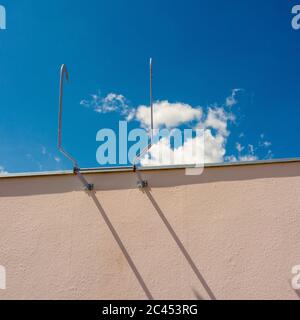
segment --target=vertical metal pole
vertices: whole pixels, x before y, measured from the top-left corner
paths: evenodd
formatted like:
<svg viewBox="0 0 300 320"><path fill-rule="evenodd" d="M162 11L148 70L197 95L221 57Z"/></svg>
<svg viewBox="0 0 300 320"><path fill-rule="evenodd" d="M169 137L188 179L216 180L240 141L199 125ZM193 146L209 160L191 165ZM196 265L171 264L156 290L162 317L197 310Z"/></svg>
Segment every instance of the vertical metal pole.
<svg viewBox="0 0 300 320"><path fill-rule="evenodd" d="M65 65L63 65L61 66L60 75L60 85L59 104L59 109L58 128L58 148L60 149L62 145L62 133L61 135L62 129L62 110L63 92L63 86L64 77L65 75L67 81L69 79L68 72L68 71Z"/></svg>
<svg viewBox="0 0 300 320"><path fill-rule="evenodd" d="M154 59L150 58L150 99L151 117L151 144L153 143L153 139L154 123L154 118L153 101L153 60Z"/></svg>
<svg viewBox="0 0 300 320"><path fill-rule="evenodd" d="M154 114L153 95L153 60L154 59L150 58L150 99L151 119L150 138L151 140L148 146L137 156L133 162L133 169L135 173L137 169L136 163L149 151L149 149L153 146L154 140ZM138 186L143 188L147 186L147 181L142 181L144 180L139 179ZM148 134L149 136L149 131Z"/></svg>

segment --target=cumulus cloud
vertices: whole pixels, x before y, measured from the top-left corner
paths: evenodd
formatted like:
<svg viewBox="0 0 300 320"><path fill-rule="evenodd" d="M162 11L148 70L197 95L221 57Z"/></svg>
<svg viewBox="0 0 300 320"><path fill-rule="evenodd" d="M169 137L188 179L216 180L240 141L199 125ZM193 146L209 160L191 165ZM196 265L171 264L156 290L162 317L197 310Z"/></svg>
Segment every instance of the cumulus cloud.
<svg viewBox="0 0 300 320"><path fill-rule="evenodd" d="M235 119L232 113L227 111L221 106L215 106L209 108L205 114L201 109L201 114L198 115L198 122L195 128L202 129L203 136L191 138L186 140L183 145L176 149L171 147L168 139L162 139L149 150L148 154L141 162L142 165L156 165L179 164L219 163L224 161L224 157L226 153L226 145L227 139L230 133L228 129L229 123ZM164 159L160 157L160 153L167 155ZM192 116L187 117L191 122ZM195 153L196 148L198 148L199 152ZM166 125L165 121L162 125ZM171 157L167 156L171 153ZM200 110L198 108L194 110Z"/></svg>
<svg viewBox="0 0 300 320"><path fill-rule="evenodd" d="M231 94L230 96L226 98L226 106L228 107L232 107L238 103L237 99L236 98L238 93L242 91L243 91L243 89L237 88L238 89L233 89Z"/></svg>
<svg viewBox="0 0 300 320"><path fill-rule="evenodd" d="M234 155L226 156L224 161L231 162L243 161L242 162L254 161L258 160L258 156L255 153L256 148L252 144L248 144L248 146L245 146L238 142L236 144L236 150L238 151L238 155Z"/></svg>
<svg viewBox="0 0 300 320"><path fill-rule="evenodd" d="M262 146L264 147L268 147L272 146L272 143L268 141L264 141L263 143L262 141Z"/></svg>
<svg viewBox="0 0 300 320"><path fill-rule="evenodd" d="M241 156L240 155L239 160L243 162L256 161L258 159L257 156L251 155L244 155L246 156Z"/></svg>
<svg viewBox="0 0 300 320"><path fill-rule="evenodd" d="M219 163L224 161L224 157L226 153L226 144L227 138L221 134L219 133L218 133L214 135L211 130L207 129L205 131L205 141L204 139L205 147L204 162L207 163Z"/></svg>
<svg viewBox="0 0 300 320"><path fill-rule="evenodd" d="M177 148L171 147L170 140L166 138L163 138L153 145L146 156L141 161L141 165L146 166L180 164L193 164L216 163L224 162L224 156L226 152L226 138L220 134L213 135L210 129L204 129L202 136L187 139L182 145Z"/></svg>
<svg viewBox="0 0 300 320"><path fill-rule="evenodd" d="M239 161L238 160L238 158L234 155L229 155L231 156L226 156L225 158L225 162L230 162L231 163Z"/></svg>
<svg viewBox="0 0 300 320"><path fill-rule="evenodd" d="M203 163L204 159L202 155L204 151L203 137L199 137L192 139L191 138L185 141L185 143L177 148L171 148L169 139L166 136L158 141L150 150L148 154L140 161L143 166L165 165L176 164L178 165L183 164L192 164ZM198 146L197 152L194 152Z"/></svg>
<svg viewBox="0 0 300 320"><path fill-rule="evenodd" d="M272 146L272 143L271 142L266 140L265 138L265 134L261 134L260 137L259 146L262 147L268 148Z"/></svg>
<svg viewBox="0 0 300 320"><path fill-rule="evenodd" d="M26 154L26 158L36 165L36 166L40 172L41 171L48 167L52 167L54 162L56 166L56 168L61 161L61 158L55 154L51 153L46 146L42 145L38 148L40 148L40 154L33 153L35 154L33 156L30 152Z"/></svg>
<svg viewBox="0 0 300 320"><path fill-rule="evenodd" d="M183 145L177 148L171 147L169 138L162 138L156 143L151 148L141 161L142 165L192 164L199 163L199 158L196 159L192 151L191 153L192 146L199 145L202 158L200 162L209 163L218 163L226 161L234 162L237 161L253 161L258 159L254 145L250 144L245 146L238 142L236 144L236 148L237 154L228 155L226 151L227 144L230 133L229 127L235 122L235 116L232 107L238 103L237 95L243 91L243 89L233 89L228 97L227 96L222 104L213 104L207 108L198 106L194 106L181 102L169 102L168 100L158 101L154 103L154 121L155 129L162 128L173 129L180 126L185 126L202 129L204 134L201 138L197 137L186 139ZM151 125L151 110L149 106L141 105L135 108L131 106L127 99L122 94L111 93L104 97L99 93L94 95L88 100L82 100L81 105L92 109L98 113L103 113L118 112L126 121L137 121L141 127L149 129ZM259 147L267 148L271 146L270 142L264 139L262 134L261 139L259 143ZM237 134L241 139L245 137L244 133ZM268 150L267 156L271 158L272 152ZM204 138L204 148L200 145Z"/></svg>
<svg viewBox="0 0 300 320"><path fill-rule="evenodd" d="M240 143L236 143L236 148L239 153L240 153L245 149Z"/></svg>
<svg viewBox="0 0 300 320"><path fill-rule="evenodd" d="M154 110L155 128L163 127L172 128L195 121L196 123L195 128L203 129L203 138L196 137L185 141L183 145L177 149L171 147L168 139L162 139L151 148L146 156L141 162L142 165L156 165L179 164L212 163L216 163L223 162L226 152L226 145L229 134L230 136L229 124L235 121L235 115L230 111L227 105L228 98L226 98L224 105L216 105L210 106L207 111L200 107L196 107L183 103L171 103L167 101L158 102L154 106ZM144 106L140 106L136 114L136 119L145 127L149 127L151 115L149 107ZM192 146L196 146L200 149L197 159L192 151ZM159 152L167 155L171 154L171 157L167 156L164 160L159 156ZM240 89L235 89L232 94L234 98ZM203 157L199 160L199 154ZM201 148L201 141L203 141Z"/></svg>
<svg viewBox="0 0 300 320"><path fill-rule="evenodd" d="M193 154L188 152L192 146L199 144L199 140L204 137L205 145L203 152L204 163L222 162L226 153L226 143L230 132L228 128L230 122L234 121L235 117L230 110L225 110L237 103L236 96L241 89L234 89L229 97L226 98L223 105L212 105L206 110L198 106L192 106L186 103L180 102L173 103L166 100L154 102L154 122L155 128L160 128L164 127L170 129L183 125L193 125L194 127L203 129L203 137L187 139L182 146L176 149L171 147L169 143L169 139L162 139L153 146L145 157L141 162L143 164L155 165L156 164L170 164L167 159L161 159L159 153L171 154L173 163L199 163ZM91 96L90 100L82 100L80 104L85 107L90 108L99 113L104 113L117 112L128 121L134 120L140 123L140 126L148 129L151 125L151 110L149 106L141 105L135 108L131 107L125 97L119 94L111 93L104 97L99 93Z"/></svg>
<svg viewBox="0 0 300 320"><path fill-rule="evenodd" d="M210 107L208 111L207 117L203 125L207 128L211 128L215 130L221 135L225 137L229 135L228 127L228 123L234 121L235 117L232 113L228 112L222 107L217 106L213 108Z"/></svg>
<svg viewBox="0 0 300 320"><path fill-rule="evenodd" d="M274 154L273 154L272 150L268 150L266 155L265 158L266 159L270 159L274 158Z"/></svg>
<svg viewBox="0 0 300 320"><path fill-rule="evenodd" d="M159 101L154 104L153 108L154 112L154 116L155 122L154 121L155 128L165 127L170 128L178 127L181 124L200 120L202 115L202 108L198 107L195 108L187 104L178 102L179 103L171 103L167 101ZM136 120L140 122L143 127L151 127L151 108L143 105L137 108L136 115Z"/></svg>
<svg viewBox="0 0 300 320"><path fill-rule="evenodd" d="M131 121L134 117L135 113L135 109L129 106L129 102L127 100L123 95L114 93L109 93L107 96L103 97L99 91L97 94L92 94L88 100L82 100L80 103L82 106L93 109L96 113L104 113L102 114L113 112L117 112L126 118L127 121Z"/></svg>

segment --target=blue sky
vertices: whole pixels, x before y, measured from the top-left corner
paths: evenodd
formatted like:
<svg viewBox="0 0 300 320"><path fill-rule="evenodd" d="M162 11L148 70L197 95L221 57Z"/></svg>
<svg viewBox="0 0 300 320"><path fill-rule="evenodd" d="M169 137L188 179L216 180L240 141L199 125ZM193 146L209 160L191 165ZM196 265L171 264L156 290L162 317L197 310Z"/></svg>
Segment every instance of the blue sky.
<svg viewBox="0 0 300 320"><path fill-rule="evenodd" d="M154 75L154 100L182 104L201 109L207 119L210 108L226 110L226 114L234 115L234 121L223 118L227 125L226 141L222 146L225 150L224 161L254 157L258 159L299 157L300 153L299 134L298 135L300 72L299 54L300 46L300 32L291 28L291 9L298 1L274 0L270 1L204 0L157 0L153 1L95 0L42 0L0 0L7 10L7 31L0 30L0 167L9 172L41 171L71 169L71 164L58 153L56 147L59 68L62 63L66 63L70 73L70 82L65 86L64 142L65 148L78 159L81 167L97 167L96 152L99 143L95 139L97 131L103 127L115 129L123 116L118 112L104 113L80 104L83 100L92 102L92 94L100 94L104 98L111 93L122 95L129 107L137 111L139 106L148 104L148 59L153 56L155 62ZM235 93L233 106L227 109L226 98L231 96L234 89L243 89ZM131 127L141 126L141 118L130 122Z"/></svg>

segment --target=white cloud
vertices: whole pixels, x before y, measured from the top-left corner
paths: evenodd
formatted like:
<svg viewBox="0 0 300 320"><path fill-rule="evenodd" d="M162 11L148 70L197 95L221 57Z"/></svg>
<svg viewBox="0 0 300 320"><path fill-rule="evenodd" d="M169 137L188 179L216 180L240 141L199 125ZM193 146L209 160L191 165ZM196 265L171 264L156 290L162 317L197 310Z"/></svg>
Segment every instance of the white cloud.
<svg viewBox="0 0 300 320"><path fill-rule="evenodd" d="M236 143L236 148L238 152L238 154L237 156L233 155L227 156L225 157L225 161L232 162L241 161L243 162L254 161L258 160L258 156L255 153L256 148L252 144L248 144L247 148L240 143ZM246 149L246 153L245 151Z"/></svg>
<svg viewBox="0 0 300 320"><path fill-rule="evenodd" d="M41 151L41 156L36 154L35 155L29 154L31 153L26 154L27 159L34 163L38 169L38 170L42 171L45 168L52 168L54 161L56 165L56 168L60 162L61 164L61 158L57 155L50 152L46 146L42 145L41 147L40 145Z"/></svg>
<svg viewBox="0 0 300 320"><path fill-rule="evenodd" d="M216 107L212 108L209 108L206 120L205 119L204 126L207 128L211 128L217 130L218 133L225 137L229 135L228 126L228 122L234 121L234 117L232 113L227 112L223 107Z"/></svg>
<svg viewBox="0 0 300 320"><path fill-rule="evenodd" d="M54 158L55 162L60 163L61 161L61 159L60 158L55 156Z"/></svg>
<svg viewBox="0 0 300 320"><path fill-rule="evenodd" d="M245 162L252 161L256 161L258 159L257 156L251 155L243 155L245 156L240 156L239 159L240 161Z"/></svg>
<svg viewBox="0 0 300 320"><path fill-rule="evenodd" d="M267 155L266 154L265 159L272 159L274 156L273 152L270 150L268 150Z"/></svg>
<svg viewBox="0 0 300 320"><path fill-rule="evenodd" d="M265 134L261 134L260 137L259 146L262 147L268 148L272 146L272 143L271 142L266 140L265 138Z"/></svg>
<svg viewBox="0 0 300 320"><path fill-rule="evenodd" d="M255 149L253 145L251 144L249 144L248 147L249 153L250 155L254 155Z"/></svg>
<svg viewBox="0 0 300 320"><path fill-rule="evenodd" d="M232 113L228 112L221 106L209 107L207 114L202 115L202 109L200 114L198 116L198 122L196 128L200 128L203 129L204 139L204 144L199 142L201 138L198 137L187 140L181 147L173 150L169 144L168 139L162 139L149 150L149 154L141 161L142 165L156 165L179 164L215 163L219 163L224 161L224 157L226 153L226 145L227 139L230 133L228 129L229 123L235 119ZM202 159L195 158L196 155L192 151L192 147L196 145L202 149L198 154L202 155ZM158 155L163 154L167 155L165 159L161 159ZM164 121L163 125L168 126L169 122ZM178 122L173 122L178 126ZM191 117L187 117L190 121ZM171 157L167 156L171 153ZM170 159L173 161L170 164ZM199 110L198 108L194 110Z"/></svg>
<svg viewBox="0 0 300 320"><path fill-rule="evenodd" d="M155 165L165 165L178 164L176 165L185 164L195 164L200 162L203 163L203 159L197 158L193 153L193 146L197 143L198 146L203 148L203 143L200 142L201 138L189 139L181 146L175 149L171 149L168 138L162 138L159 142L152 147L149 152L149 155L146 155L141 161L142 166ZM151 157L148 156L151 155Z"/></svg>
<svg viewBox="0 0 300 320"><path fill-rule="evenodd" d="M47 154L47 150L45 146L44 147L43 145L41 149L43 150L41 150L42 154L42 155L46 155Z"/></svg>
<svg viewBox="0 0 300 320"><path fill-rule="evenodd" d="M230 96L226 98L222 105L213 105L205 109L199 106L195 107L183 102L179 102L173 103L166 100L154 102L154 124L155 128L166 128L171 129L183 125L193 125L194 128L200 128L204 130L205 147L203 151L204 163L217 163L225 161L235 162L238 161L254 161L258 159L256 152L257 149L251 144L244 146L239 142L236 143L237 154L230 155L226 155L226 148L228 139L230 135L229 125L235 122L235 117L232 107L238 103L237 96L244 89L233 89ZM124 96L119 94L111 93L104 97L99 93L91 96L91 100L85 100L81 101L81 105L92 109L98 113L118 112L124 118L128 121L134 120L140 123L140 127L149 128L151 124L151 111L149 106L141 105L136 108L132 107ZM186 156L192 145L197 143L197 138L189 139L180 147L176 149L172 148L169 144L169 139L163 138L151 148L149 152L141 161L141 165L155 165L199 163L192 155ZM259 145L257 146L267 148L271 146L271 142L265 140L265 135L261 133ZM245 133L238 134L240 139L245 138ZM267 156L271 157L273 153L269 150ZM160 154L172 155L164 158ZM171 158L174 163L169 163Z"/></svg>
<svg viewBox="0 0 300 320"><path fill-rule="evenodd" d="M171 103L167 101L160 101L155 103L153 107L154 112L154 122L155 128L163 127L172 128L179 126L179 125L197 120L198 122L201 118L202 114L202 110L200 107L194 108L188 104L177 102L179 103ZM143 105L137 108L136 115L136 120L140 122L143 127L151 127L151 108Z"/></svg>
<svg viewBox="0 0 300 320"><path fill-rule="evenodd" d="M254 161L258 160L258 157L254 155L248 154L243 155L237 156L233 155L227 156L223 159L227 162L236 162L240 161L243 162Z"/></svg>
<svg viewBox="0 0 300 320"><path fill-rule="evenodd" d="M201 148L201 144L198 137L185 141L184 145L176 149L172 149L168 142L168 139L163 139L156 144L149 150L149 154L141 161L142 165L192 164L201 163L219 163L224 161L224 157L226 153L226 147L227 139L230 134L228 127L235 119L234 115L223 106L219 106L215 105L208 108L208 112L204 113L202 108L195 108L189 105L182 103L169 103L167 100L154 105L154 115L156 127L175 127L193 121L197 121L196 128L203 129L204 135L204 150L199 152L203 159L196 159L191 150L192 146L196 144ZM137 116L137 120L141 121L142 126L150 126L150 109L144 106L138 109ZM173 155L164 159L159 158L159 153L169 155ZM172 158L172 163L169 162Z"/></svg>
<svg viewBox="0 0 300 320"><path fill-rule="evenodd" d="M226 152L226 143L227 139L222 134L218 133L214 136L210 129L206 129L205 132L205 151L204 149L205 154L204 159L205 159L205 163L219 163L224 161L224 157Z"/></svg>
<svg viewBox="0 0 300 320"><path fill-rule="evenodd" d="M236 156L232 155L230 156L226 156L225 159L226 162L237 162L238 160Z"/></svg>
<svg viewBox="0 0 300 320"><path fill-rule="evenodd" d="M102 97L100 92L96 93L98 94L93 94L89 100L81 100L80 105L88 108L92 108L95 112L104 114L106 113L117 112L126 118L127 122L133 119L135 114L134 108L130 107L128 102L124 96L119 94L113 93L109 93L106 97Z"/></svg>
<svg viewBox="0 0 300 320"><path fill-rule="evenodd" d="M168 165L192 164L215 163L223 162L226 151L225 148L226 138L219 134L213 135L210 129L206 129L202 131L204 136L187 139L183 145L175 149L171 148L168 138L162 138L158 143L154 144L145 157L141 161L142 166ZM196 153L195 150L199 150Z"/></svg>
<svg viewBox="0 0 300 320"><path fill-rule="evenodd" d="M264 141L263 144L264 147L268 147L272 146L272 143L268 141Z"/></svg>
<svg viewBox="0 0 300 320"><path fill-rule="evenodd" d="M230 96L226 98L226 106L228 107L232 107L238 103L237 99L236 98L237 94L241 91L242 91L244 90L239 88L237 89L233 89L232 92Z"/></svg>
<svg viewBox="0 0 300 320"><path fill-rule="evenodd" d="M240 143L236 143L236 148L239 153L240 153L245 149Z"/></svg>
<svg viewBox="0 0 300 320"><path fill-rule="evenodd" d="M0 166L0 174L3 175L7 175L8 173L3 166Z"/></svg>

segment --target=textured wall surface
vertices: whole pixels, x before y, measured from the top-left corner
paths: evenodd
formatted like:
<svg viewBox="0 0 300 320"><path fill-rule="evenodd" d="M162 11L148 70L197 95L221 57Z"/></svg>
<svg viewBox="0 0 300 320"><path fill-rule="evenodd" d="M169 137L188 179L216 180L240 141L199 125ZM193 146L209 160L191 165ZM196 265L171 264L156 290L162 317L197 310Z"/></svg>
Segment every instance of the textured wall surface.
<svg viewBox="0 0 300 320"><path fill-rule="evenodd" d="M111 173L87 175L88 180L94 183L96 190L92 193L82 192L79 180L71 175L13 178L0 178L0 265L5 266L7 275L7 290L0 290L0 299L145 299L149 298L162 299L299 299L298 293L291 288L291 270L294 265L300 265L300 163L273 164L206 168L202 176L186 177L183 170L171 170L142 172L141 176L148 179L150 187L142 192L135 187L137 178L135 173Z"/></svg>

